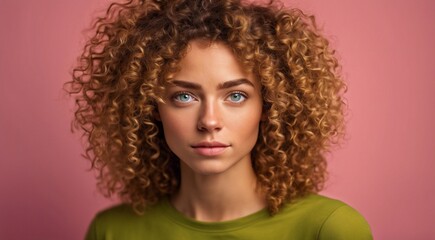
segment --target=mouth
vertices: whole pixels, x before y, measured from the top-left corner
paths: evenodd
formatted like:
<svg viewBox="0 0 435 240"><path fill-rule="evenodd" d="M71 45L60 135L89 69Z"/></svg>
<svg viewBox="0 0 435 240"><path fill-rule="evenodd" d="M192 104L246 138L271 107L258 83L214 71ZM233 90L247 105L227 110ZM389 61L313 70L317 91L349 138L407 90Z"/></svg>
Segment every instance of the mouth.
<svg viewBox="0 0 435 240"><path fill-rule="evenodd" d="M197 154L204 156L216 156L222 154L225 150L231 146L230 144L226 144L214 141L212 142L201 142L197 144L195 144L191 146Z"/></svg>
<svg viewBox="0 0 435 240"><path fill-rule="evenodd" d="M231 146L229 144L225 144L220 142L214 141L208 142L204 141L197 144L192 145L192 148L214 148L227 147Z"/></svg>

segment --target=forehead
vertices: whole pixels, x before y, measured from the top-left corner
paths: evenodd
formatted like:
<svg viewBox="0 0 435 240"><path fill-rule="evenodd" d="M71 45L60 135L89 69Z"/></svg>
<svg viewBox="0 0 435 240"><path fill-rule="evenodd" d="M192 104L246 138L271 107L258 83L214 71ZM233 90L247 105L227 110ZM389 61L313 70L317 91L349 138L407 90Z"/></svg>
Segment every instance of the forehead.
<svg viewBox="0 0 435 240"><path fill-rule="evenodd" d="M237 57L229 46L222 42L216 41L213 42L205 40L194 40L189 42L184 55L178 64L178 71L174 74L174 78L190 80L194 80L198 78L206 79L209 78L216 78L224 80L245 78L253 81L256 79L253 74L244 67L239 61Z"/></svg>
<svg viewBox="0 0 435 240"><path fill-rule="evenodd" d="M179 64L181 66L185 68L194 65L216 64L221 67L228 67L232 65L240 65L230 47L225 44L221 42L215 41L213 42L205 40L191 40L188 45L184 55Z"/></svg>

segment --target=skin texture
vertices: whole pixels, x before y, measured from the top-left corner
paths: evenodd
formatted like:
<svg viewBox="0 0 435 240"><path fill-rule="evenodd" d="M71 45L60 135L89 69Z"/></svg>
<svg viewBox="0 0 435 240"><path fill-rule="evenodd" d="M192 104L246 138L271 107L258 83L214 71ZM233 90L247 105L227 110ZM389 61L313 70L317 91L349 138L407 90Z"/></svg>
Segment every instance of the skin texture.
<svg viewBox="0 0 435 240"><path fill-rule="evenodd" d="M165 95L165 103L159 103L158 107L159 117L163 126L165 138L169 147L180 160L181 176L181 186L179 191L173 198L172 202L177 209L189 216L198 220L207 221L219 221L233 219L259 210L265 207L264 199L262 195L256 191L256 177L252 167L251 158L251 152L257 141L262 112L262 97L260 91L260 85L253 75L244 71L229 48L224 43L195 40L190 42L189 48L186 55L180 62L180 71L175 74L172 83L167 89ZM224 146L215 147L203 146L217 141Z"/></svg>

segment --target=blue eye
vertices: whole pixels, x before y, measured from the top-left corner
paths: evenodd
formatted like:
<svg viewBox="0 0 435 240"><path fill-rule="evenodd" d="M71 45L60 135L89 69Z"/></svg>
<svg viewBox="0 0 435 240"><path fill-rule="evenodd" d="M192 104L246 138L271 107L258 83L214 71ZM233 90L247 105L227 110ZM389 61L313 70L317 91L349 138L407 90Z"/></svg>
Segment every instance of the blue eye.
<svg viewBox="0 0 435 240"><path fill-rule="evenodd" d="M187 103L193 101L194 99L190 94L186 93L180 93L174 96L174 98L175 100L183 103Z"/></svg>
<svg viewBox="0 0 435 240"><path fill-rule="evenodd" d="M236 93L231 93L228 98L229 100L230 101L236 103L240 103L246 100L246 96L245 95L241 93L235 92Z"/></svg>

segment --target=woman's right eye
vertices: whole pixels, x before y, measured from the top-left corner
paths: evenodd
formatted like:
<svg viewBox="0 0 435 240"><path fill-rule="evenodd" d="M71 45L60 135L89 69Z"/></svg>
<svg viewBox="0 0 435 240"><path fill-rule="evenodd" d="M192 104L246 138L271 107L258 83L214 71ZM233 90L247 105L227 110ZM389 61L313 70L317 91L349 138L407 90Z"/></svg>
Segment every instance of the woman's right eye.
<svg viewBox="0 0 435 240"><path fill-rule="evenodd" d="M195 99L191 94L187 93L177 93L179 94L175 94L174 99L176 101L182 103L189 103L195 100Z"/></svg>

